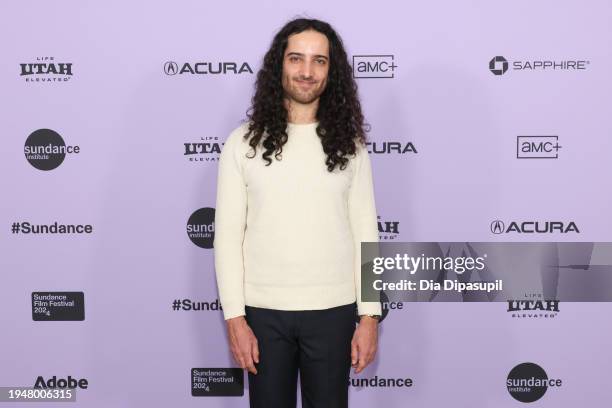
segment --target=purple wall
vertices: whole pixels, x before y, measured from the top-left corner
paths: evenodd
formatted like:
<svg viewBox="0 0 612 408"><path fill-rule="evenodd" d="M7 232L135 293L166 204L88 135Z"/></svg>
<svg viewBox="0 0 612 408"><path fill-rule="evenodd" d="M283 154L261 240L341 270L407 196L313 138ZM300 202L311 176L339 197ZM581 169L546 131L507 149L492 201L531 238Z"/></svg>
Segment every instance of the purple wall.
<svg viewBox="0 0 612 408"><path fill-rule="evenodd" d="M0 9L2 143L0 147L1 190L0 386L33 386L38 376L87 379L89 387L77 390L77 403L56 403L56 407L248 407L248 386L241 397L192 397L191 369L235 367L227 348L221 312L173 310L172 301L215 302L217 295L210 239L191 240L186 225L211 225L210 213L195 211L215 206L218 148L243 117L253 89L254 74L166 74L165 70L199 62L247 64L255 74L274 33L289 19L300 15L327 20L339 31L354 62L378 63L378 70L355 74L386 77L357 79L367 120L371 125L371 152L382 241L611 241L611 173L612 127L610 123L612 2L532 1L326 2L316 0L305 3L278 1L231 3L189 2L2 2ZM518 405L506 388L506 376L521 362L538 363L550 377L562 379L563 386L551 389L536 403L543 407L605 406L612 394L606 383L612 359L609 303L562 303L555 316L515 318L504 303L405 303L402 310L391 310L382 323L377 361L357 378L411 378L411 387L351 387L351 407L514 407ZM32 292L84 292L84 320L41 322L33 317ZM52 170L40 170L24 154L24 145L46 144L38 129L52 129L67 146L80 146ZM580 233L493 234L489 225L494 220L576 223ZM91 224L92 233L30 234L14 231L13 223L50 224ZM541 159L517 157L517 136L555 136L534 141L559 145ZM70 75L41 74L22 75L38 62L70 70ZM184 155L191 143L212 143L204 153ZM547 61L563 67L533 67L534 63ZM397 142L407 153L385 149ZM567 69L568 60L580 69Z"/></svg>

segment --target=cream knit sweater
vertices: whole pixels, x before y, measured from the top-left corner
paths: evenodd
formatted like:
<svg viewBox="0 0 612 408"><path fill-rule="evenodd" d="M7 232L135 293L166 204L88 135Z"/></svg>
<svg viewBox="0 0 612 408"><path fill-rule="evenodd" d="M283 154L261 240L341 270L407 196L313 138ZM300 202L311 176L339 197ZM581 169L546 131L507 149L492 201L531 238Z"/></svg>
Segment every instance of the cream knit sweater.
<svg viewBox="0 0 612 408"><path fill-rule="evenodd" d="M377 302L361 302L361 263L360 258L361 242L378 242L377 220L370 159L365 146L359 145L356 157L349 156L349 165L342 171L337 167L330 174L325 165L325 154L316 130L317 122L310 124L287 124L288 140L283 149L281 162L272 155L272 162L268 167L261 156L263 149L260 142L256 157L251 158L253 151L243 137L247 130L246 123L233 130L224 144L219 160L215 219L214 254L218 289L225 320L245 314L244 305L282 310L318 310L357 302L358 314L381 314L381 305Z"/></svg>

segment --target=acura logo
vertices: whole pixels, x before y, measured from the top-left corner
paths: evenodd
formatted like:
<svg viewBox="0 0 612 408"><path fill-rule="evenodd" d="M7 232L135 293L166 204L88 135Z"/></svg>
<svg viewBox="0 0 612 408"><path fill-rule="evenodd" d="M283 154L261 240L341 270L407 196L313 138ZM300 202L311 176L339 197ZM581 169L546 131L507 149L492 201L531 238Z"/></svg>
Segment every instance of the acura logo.
<svg viewBox="0 0 612 408"><path fill-rule="evenodd" d="M572 232L577 233L581 233L574 221L565 222L561 221L534 221L530 220L524 221L510 221L507 228L502 220L493 220L490 225L490 229L493 234L512 233L530 234L539 233L553 233L557 232L562 233L568 233Z"/></svg>
<svg viewBox="0 0 612 408"><path fill-rule="evenodd" d="M174 75L178 73L178 64L172 61L169 61L164 64L164 72L168 75Z"/></svg>
<svg viewBox="0 0 612 408"><path fill-rule="evenodd" d="M495 221L491 222L490 228L492 233L496 234L500 234L504 232L505 230L505 226L502 220L493 220Z"/></svg>

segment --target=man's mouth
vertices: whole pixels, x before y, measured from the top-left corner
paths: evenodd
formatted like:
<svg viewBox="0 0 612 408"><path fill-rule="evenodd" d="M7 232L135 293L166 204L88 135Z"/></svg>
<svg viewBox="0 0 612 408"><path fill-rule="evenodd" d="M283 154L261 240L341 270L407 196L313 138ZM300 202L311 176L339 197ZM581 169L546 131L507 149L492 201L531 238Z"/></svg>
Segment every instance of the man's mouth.
<svg viewBox="0 0 612 408"><path fill-rule="evenodd" d="M315 84L315 82L311 81L296 80L297 83L301 86L311 86Z"/></svg>

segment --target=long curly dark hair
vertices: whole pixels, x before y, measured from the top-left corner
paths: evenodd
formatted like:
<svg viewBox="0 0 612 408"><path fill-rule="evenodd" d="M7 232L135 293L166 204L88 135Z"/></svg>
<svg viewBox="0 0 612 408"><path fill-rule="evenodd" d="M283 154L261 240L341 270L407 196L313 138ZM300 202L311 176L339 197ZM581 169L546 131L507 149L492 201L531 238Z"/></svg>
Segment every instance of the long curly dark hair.
<svg viewBox="0 0 612 408"><path fill-rule="evenodd" d="M316 117L319 123L316 129L324 151L327 156L325 161L328 171L333 171L336 166L340 164L340 171L346 168L348 162L347 155L355 155L357 149L356 142L365 144L366 139L363 116L356 83L352 76L352 71L341 38L328 23L315 19L298 18L289 22L275 35L270 48L264 56L263 65L257 75L254 94L251 101L251 106L247 111L249 126L244 138L249 139L249 144L255 153L248 158L254 157L260 140L265 150L262 156L268 166L273 162L269 156L274 152L277 160L282 160L282 146L288 141L287 126L288 113L283 103L285 93L282 84L282 73L284 56L290 35L312 29L324 34L328 38L330 63L326 87L320 97Z"/></svg>

